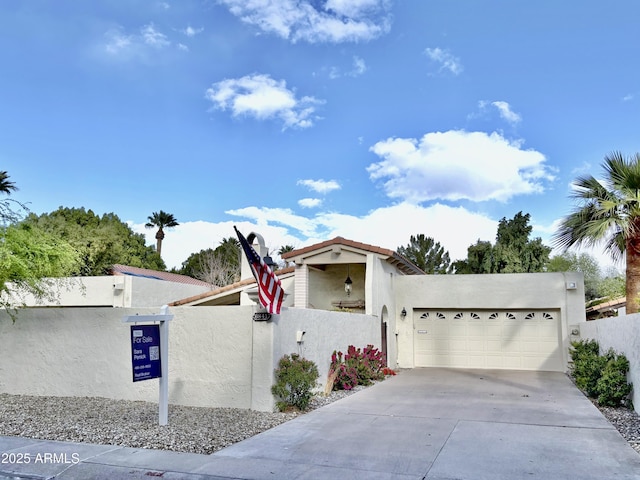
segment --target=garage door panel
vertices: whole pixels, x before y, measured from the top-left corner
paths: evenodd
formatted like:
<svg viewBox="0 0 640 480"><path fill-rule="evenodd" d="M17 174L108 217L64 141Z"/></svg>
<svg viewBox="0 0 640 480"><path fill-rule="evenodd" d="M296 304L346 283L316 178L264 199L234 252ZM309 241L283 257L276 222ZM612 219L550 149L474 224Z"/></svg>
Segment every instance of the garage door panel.
<svg viewBox="0 0 640 480"><path fill-rule="evenodd" d="M563 360L558 311L552 310L517 311L482 311L426 310L416 313L414 324L414 358L416 366L442 366L476 368L524 369L563 371Z"/></svg>

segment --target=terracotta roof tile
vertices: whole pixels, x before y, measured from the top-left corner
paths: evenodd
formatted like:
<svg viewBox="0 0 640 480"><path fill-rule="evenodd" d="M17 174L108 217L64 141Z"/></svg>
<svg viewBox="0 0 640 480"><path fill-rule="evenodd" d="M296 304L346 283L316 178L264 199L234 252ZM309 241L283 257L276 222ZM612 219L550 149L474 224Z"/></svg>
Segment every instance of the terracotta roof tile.
<svg viewBox="0 0 640 480"><path fill-rule="evenodd" d="M212 286L211 284L188 276L167 272L153 270L116 264L112 266L111 271L112 275L125 275L134 276L178 283L210 287Z"/></svg>
<svg viewBox="0 0 640 480"><path fill-rule="evenodd" d="M328 247L334 245L345 245L362 250L387 256L394 259L405 267L400 269L406 273L419 274L425 274L422 270L403 256L392 250L377 246L351 240L339 236L329 240L283 254L281 258L285 260L291 258Z"/></svg>
<svg viewBox="0 0 640 480"><path fill-rule="evenodd" d="M216 288L208 292L204 292L200 294L170 303L169 306L179 306L208 298L246 286L257 283L256 282L255 278L251 277L222 287ZM288 267L276 271L276 275L283 275L295 272L295 267Z"/></svg>

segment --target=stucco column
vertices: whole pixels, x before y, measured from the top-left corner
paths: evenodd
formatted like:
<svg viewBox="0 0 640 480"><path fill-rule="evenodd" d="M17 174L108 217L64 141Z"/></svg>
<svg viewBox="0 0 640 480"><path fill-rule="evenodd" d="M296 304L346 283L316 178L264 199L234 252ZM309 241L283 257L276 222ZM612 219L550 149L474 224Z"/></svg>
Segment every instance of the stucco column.
<svg viewBox="0 0 640 480"><path fill-rule="evenodd" d="M273 345L274 332L273 331L274 325L272 321L253 321L252 326L252 345L251 368L251 409L259 411L273 411L275 404L271 389L274 379L274 371L275 365L273 355L274 348ZM257 307L253 311L257 311Z"/></svg>

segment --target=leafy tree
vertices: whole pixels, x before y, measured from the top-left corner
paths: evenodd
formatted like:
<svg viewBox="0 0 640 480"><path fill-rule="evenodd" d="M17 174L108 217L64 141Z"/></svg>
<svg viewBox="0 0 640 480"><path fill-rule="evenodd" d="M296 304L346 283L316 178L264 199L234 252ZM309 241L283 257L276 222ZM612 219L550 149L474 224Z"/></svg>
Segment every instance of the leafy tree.
<svg viewBox="0 0 640 480"><path fill-rule="evenodd" d="M215 250L210 248L191 254L187 260L183 262L182 267L179 273L190 276L217 286L225 286L240 280L240 245L238 240L232 237L222 239L220 244Z"/></svg>
<svg viewBox="0 0 640 480"><path fill-rule="evenodd" d="M0 307L4 308L15 318L10 308L16 305L20 295L32 294L36 299L55 297L52 278L68 276L78 268L79 257L77 251L68 243L34 226L16 223L22 218L22 213L14 210L10 200L5 199L0 202L0 218L3 222L0 231ZM0 192L9 195L18 188L10 181L6 171L1 171L0 176ZM22 210L27 211L23 204L15 202Z"/></svg>
<svg viewBox="0 0 640 480"><path fill-rule="evenodd" d="M155 212L150 216L148 218L148 223L144 224L146 228L159 228L155 236L157 243L156 251L161 257L161 251L162 243L165 237L164 228L172 228L179 225L173 214L169 214L161 210L159 212Z"/></svg>
<svg viewBox="0 0 640 480"><path fill-rule="evenodd" d="M493 265L493 245L488 241L477 240L476 244L469 246L467 250L467 260L457 260L452 265L452 269L455 273L462 274L474 274L492 273Z"/></svg>
<svg viewBox="0 0 640 480"><path fill-rule="evenodd" d="M530 215L520 212L511 219L502 218L498 225L495 246L489 242L478 240L476 244L469 247L466 260L459 260L453 263L454 273L527 273L544 271L549 259L551 248L544 245L540 238L529 239L533 227L529 225Z"/></svg>
<svg viewBox="0 0 640 480"><path fill-rule="evenodd" d="M584 275L585 298L588 301L602 297L601 288L603 279L600 267L597 260L592 256L586 253L577 254L572 252L565 252L551 258L547 267L547 271L552 272L560 272L573 271L580 272Z"/></svg>
<svg viewBox="0 0 640 480"><path fill-rule="evenodd" d="M2 229L0 233L0 290L3 294L0 304L4 309L16 304L16 297L26 294L31 294L37 299L47 298L51 299L55 298L55 283L52 279L70 275L77 270L80 259L78 253L70 244L34 225L24 224L14 224Z"/></svg>
<svg viewBox="0 0 640 480"><path fill-rule="evenodd" d="M405 247L398 247L397 252L409 260L426 273L431 274L446 274L450 266L450 260L449 253L437 242L431 237L427 237L423 234L419 234L415 236L410 236L410 243Z"/></svg>
<svg viewBox="0 0 640 480"><path fill-rule="evenodd" d="M625 296L625 280L624 276L616 275L618 276L607 276L603 278L600 284L599 289L599 298L603 298L603 301L611 300L619 298Z"/></svg>
<svg viewBox="0 0 640 480"><path fill-rule="evenodd" d="M104 214L100 217L91 210L86 210L82 208L67 208L62 207L51 213L38 216L31 214L24 220L25 224L39 227L54 237L70 243L80 256L80 265L75 274L86 276L107 275L113 264L123 264L131 266L156 270L165 270L166 266L158 254L152 247L146 246L144 235L135 233L113 213Z"/></svg>
<svg viewBox="0 0 640 480"><path fill-rule="evenodd" d="M604 157L604 176L601 181L590 175L580 176L575 180L573 198L576 204L572 212L563 219L554 237L555 245L565 250L577 246L595 246L604 243L605 249L616 262L626 256L626 308L628 313L637 313L639 309L640 285L640 152L631 157L625 157L621 152L614 152Z"/></svg>

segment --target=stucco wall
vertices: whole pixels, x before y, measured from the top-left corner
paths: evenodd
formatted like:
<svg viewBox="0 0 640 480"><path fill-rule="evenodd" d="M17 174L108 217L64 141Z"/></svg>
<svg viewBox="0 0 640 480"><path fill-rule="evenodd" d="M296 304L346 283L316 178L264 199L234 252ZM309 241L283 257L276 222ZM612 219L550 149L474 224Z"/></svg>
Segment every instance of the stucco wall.
<svg viewBox="0 0 640 480"><path fill-rule="evenodd" d="M320 376L319 381L323 390L327 378L332 354L334 350L346 352L348 345L354 345L360 349L372 343L376 348L380 348L379 318L362 314L299 309L290 309L285 311L278 317L274 317L273 357L274 361L273 368L275 369L280 358L286 354L297 353L317 364ZM296 338L297 331L304 331L303 341L298 345Z"/></svg>
<svg viewBox="0 0 640 480"><path fill-rule="evenodd" d="M569 342L569 325L585 321L583 277L581 273L566 272L559 273L460 275L399 276L395 278L395 298L396 318L400 318L400 311L405 307L408 313L404 320L399 320L397 324L399 356L399 367L414 367L412 310L418 308L462 309L468 308L479 309L552 309L560 311L564 362L567 366ZM567 283L576 283L576 289L567 289Z"/></svg>
<svg viewBox="0 0 640 480"><path fill-rule="evenodd" d="M370 343L379 348L378 319L367 315L296 309L285 309L270 322L253 322L252 317L257 308L248 306L220 306L216 307L174 307L168 311L175 316L169 326L169 402L173 404L210 407L231 407L270 411L274 405L271 389L278 360L286 353L300 353L318 364L322 386L326 381L331 354L335 349L344 350L351 344L362 348ZM107 308L34 308L20 311L14 324L5 312L0 312L0 392L14 394L65 396L92 396L158 402L158 379L132 383L130 324L121 322L124 316L160 313L158 308L121 309ZM298 330L306 331L303 342L298 346L295 336Z"/></svg>
<svg viewBox="0 0 640 480"><path fill-rule="evenodd" d="M640 314L632 314L630 315L606 318L582 323L578 325L580 332L580 337L584 339L595 339L599 343L602 354L610 348L626 356L630 363L630 368L628 379L635 387L632 394L632 399L635 410L640 414Z"/></svg>
<svg viewBox="0 0 640 480"><path fill-rule="evenodd" d="M121 322L124 315L160 313L158 309L66 308L37 308L20 311L14 324L4 312L0 313L0 350L2 354L0 365L0 392L15 394L70 396L94 396L132 400L158 401L158 380L132 383L131 349L129 325ZM176 316L169 326L169 402L175 404L197 406L251 408L252 330L252 307L225 307L173 308L169 311Z"/></svg>
<svg viewBox="0 0 640 480"><path fill-rule="evenodd" d="M36 301L33 296L28 294L19 296L20 303L30 306L98 307L102 306L123 307L149 307L166 304L209 291L209 287L139 277L115 275L117 276L74 277L62 279L48 279L52 284L51 290L54 294L55 300Z"/></svg>

